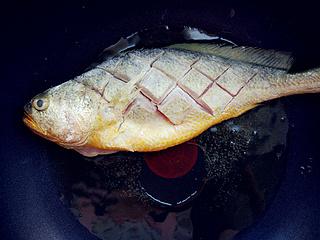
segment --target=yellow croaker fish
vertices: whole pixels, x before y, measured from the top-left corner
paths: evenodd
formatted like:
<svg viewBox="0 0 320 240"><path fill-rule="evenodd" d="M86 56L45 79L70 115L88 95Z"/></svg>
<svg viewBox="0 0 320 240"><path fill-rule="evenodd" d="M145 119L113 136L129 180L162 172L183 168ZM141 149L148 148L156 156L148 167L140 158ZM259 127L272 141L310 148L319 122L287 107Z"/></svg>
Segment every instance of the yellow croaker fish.
<svg viewBox="0 0 320 240"><path fill-rule="evenodd" d="M139 151L144 152L161 150L187 141L197 136L210 127L225 120L236 117L253 108L265 101L293 94L311 93L320 92L320 69L316 69L294 74L287 73L291 66L292 58L287 54L279 52L247 47L235 47L207 44L195 44L178 44L167 48L155 49L131 50L109 58L91 70L58 86L51 88L35 97L25 107L24 123L39 135L64 147L73 149L86 156L92 156L120 151Z"/></svg>

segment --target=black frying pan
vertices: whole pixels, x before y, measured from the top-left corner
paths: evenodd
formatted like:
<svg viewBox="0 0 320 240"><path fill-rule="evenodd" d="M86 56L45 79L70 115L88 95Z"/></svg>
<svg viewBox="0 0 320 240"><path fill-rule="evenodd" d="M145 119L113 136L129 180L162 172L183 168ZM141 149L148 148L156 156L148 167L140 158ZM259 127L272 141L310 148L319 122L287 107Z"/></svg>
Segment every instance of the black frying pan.
<svg viewBox="0 0 320 240"><path fill-rule="evenodd" d="M97 239L77 222L59 199L59 177L54 164L48 154L61 151L58 147L31 134L22 124L21 119L23 106L30 97L51 86L56 85L82 72L104 48L115 42L122 36L127 36L133 32L143 29L165 24L178 27L182 25L195 26L228 38L240 44L293 51L297 57L296 70L320 65L318 44L320 40L316 7L303 2L298 5L265 2L260 5L244 3L225 3L164 2L155 4L119 3L112 6L108 3L82 2L60 4L34 1L9 7L5 14L4 41L5 50L2 58L4 70L1 80L2 112L1 124L2 128L1 148L0 189L1 227L2 239ZM263 215L250 227L238 234L237 239L319 239L320 220L319 169L319 126L320 115L317 111L320 102L319 95L289 97L284 103L291 126L286 153L286 163L285 172L274 199ZM211 219L201 219L207 222ZM306 168L311 165L311 170Z"/></svg>

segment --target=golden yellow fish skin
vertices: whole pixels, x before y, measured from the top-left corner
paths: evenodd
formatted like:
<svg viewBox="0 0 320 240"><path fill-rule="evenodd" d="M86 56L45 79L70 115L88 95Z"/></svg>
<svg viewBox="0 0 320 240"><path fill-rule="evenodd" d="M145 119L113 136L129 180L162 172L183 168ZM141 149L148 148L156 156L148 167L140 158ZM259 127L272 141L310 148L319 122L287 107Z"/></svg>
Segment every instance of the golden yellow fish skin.
<svg viewBox="0 0 320 240"><path fill-rule="evenodd" d="M172 49L152 49L150 50L138 50L127 52L106 61L95 68L69 81L80 89L82 98L88 99L88 109L78 109L80 115L85 112L91 125L82 127L86 122L82 116L79 128L86 129L86 142L80 146L65 143L64 139L54 140L59 144L68 148L72 148L87 156L91 156L118 151L158 151L187 141L197 136L212 126L228 119L236 117L265 101L293 94L320 92L320 74L318 69L296 74L289 74L284 70L236 61L203 53ZM61 98L56 92L59 99L68 97L67 93L72 91L67 83ZM54 120L59 121L59 113L53 113L58 117ZM75 105L79 101L73 96ZM76 118L77 113L71 113Z"/></svg>

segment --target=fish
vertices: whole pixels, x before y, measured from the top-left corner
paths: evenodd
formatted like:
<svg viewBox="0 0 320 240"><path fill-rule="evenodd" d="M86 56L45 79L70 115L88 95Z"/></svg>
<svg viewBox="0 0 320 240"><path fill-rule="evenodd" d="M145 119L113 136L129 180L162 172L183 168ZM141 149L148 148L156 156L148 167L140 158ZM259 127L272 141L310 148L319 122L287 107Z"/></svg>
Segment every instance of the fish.
<svg viewBox="0 0 320 240"><path fill-rule="evenodd" d="M128 50L107 58L89 70L74 78L39 94L24 106L23 122L35 133L68 149L73 149L85 156L91 157L101 154L108 154L120 151L141 152L160 151L191 140L214 125L238 116L270 100L295 94L316 93L320 91L320 68L311 69L301 72L294 73L290 71L293 63L293 58L290 53L253 47L231 46L221 44L195 43L181 43L162 48L140 49Z"/></svg>

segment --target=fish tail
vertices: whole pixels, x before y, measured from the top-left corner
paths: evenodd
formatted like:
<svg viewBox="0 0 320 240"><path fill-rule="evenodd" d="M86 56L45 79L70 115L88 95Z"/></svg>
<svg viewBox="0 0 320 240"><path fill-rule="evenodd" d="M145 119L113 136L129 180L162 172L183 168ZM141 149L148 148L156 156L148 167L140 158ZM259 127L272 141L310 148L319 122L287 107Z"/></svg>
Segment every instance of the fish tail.
<svg viewBox="0 0 320 240"><path fill-rule="evenodd" d="M250 94L254 95L253 98L255 103L259 103L277 98L291 95L311 93L316 93L320 92L320 68L316 68L308 71L297 73L283 73L267 75L261 78L253 79L253 81L249 84Z"/></svg>
<svg viewBox="0 0 320 240"><path fill-rule="evenodd" d="M291 95L299 94L312 93L316 93L320 92L320 68L316 68L311 70L299 73L289 74L283 72L279 72L276 74L263 74L254 78L250 81L247 84L239 93L227 108L225 112L229 112L234 115L239 115L244 112L255 107L260 104L267 101L278 98Z"/></svg>
<svg viewBox="0 0 320 240"><path fill-rule="evenodd" d="M281 86L281 90L283 90L283 95L303 94L306 93L316 93L320 92L320 68L316 68L304 72L292 74L287 74L283 80Z"/></svg>

